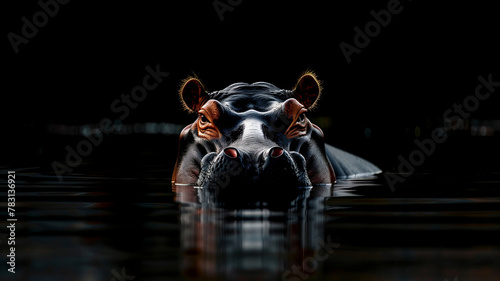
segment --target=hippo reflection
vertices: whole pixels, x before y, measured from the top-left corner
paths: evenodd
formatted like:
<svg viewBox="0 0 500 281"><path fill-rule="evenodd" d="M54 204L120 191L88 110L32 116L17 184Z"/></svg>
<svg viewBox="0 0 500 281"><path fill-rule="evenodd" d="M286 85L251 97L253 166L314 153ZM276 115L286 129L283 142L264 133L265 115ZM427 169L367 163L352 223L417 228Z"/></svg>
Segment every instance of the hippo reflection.
<svg viewBox="0 0 500 281"><path fill-rule="evenodd" d="M197 120L183 129L180 135L179 153L172 180L176 184L187 184L207 188L221 189L230 186L250 186L254 189L268 187L287 189L323 185L330 185L338 179L372 174L381 172L376 166L360 158L325 144L322 130L306 117L306 113L315 106L321 93L320 83L313 73L308 72L301 76L293 90L280 89L268 82L244 83L235 83L219 91L207 92L198 78L192 77L185 80L180 91L181 98L187 110L198 114Z"/></svg>
<svg viewBox="0 0 500 281"><path fill-rule="evenodd" d="M309 189L300 189L299 194L288 207L275 205L271 208L219 208L214 200L220 200L219 197L210 196L210 193L215 193L213 189L196 189L190 186L177 185L176 190L176 201L180 202L181 243L182 261L181 266L183 274L189 280L306 280L299 277L313 277L322 279L323 263L332 253L332 249L322 249L327 243L329 247L339 247L335 237L324 237L324 198L332 196L331 187L319 186ZM321 259L310 262L318 251L319 246Z"/></svg>

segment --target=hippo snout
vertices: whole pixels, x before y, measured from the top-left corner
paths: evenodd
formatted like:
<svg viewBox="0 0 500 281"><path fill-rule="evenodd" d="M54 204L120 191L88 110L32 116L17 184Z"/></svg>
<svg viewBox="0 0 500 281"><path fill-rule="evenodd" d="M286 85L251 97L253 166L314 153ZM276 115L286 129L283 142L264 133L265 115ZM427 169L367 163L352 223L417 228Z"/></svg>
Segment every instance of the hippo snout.
<svg viewBox="0 0 500 281"><path fill-rule="evenodd" d="M307 187L312 185L307 175L306 165L306 161L303 156L296 152L289 152L280 147L274 147L257 152L250 152L234 147L228 147L218 154L214 152L208 154L201 160L201 170L197 185L204 188L211 188L222 189L230 186L235 188L251 186L253 188L267 187L279 185L289 187Z"/></svg>

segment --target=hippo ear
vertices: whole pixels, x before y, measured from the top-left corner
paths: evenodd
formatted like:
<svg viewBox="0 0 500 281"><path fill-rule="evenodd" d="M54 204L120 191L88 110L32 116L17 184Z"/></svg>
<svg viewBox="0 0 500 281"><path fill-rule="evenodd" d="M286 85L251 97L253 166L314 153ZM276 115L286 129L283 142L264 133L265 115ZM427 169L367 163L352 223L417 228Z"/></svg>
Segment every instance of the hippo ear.
<svg viewBox="0 0 500 281"><path fill-rule="evenodd" d="M208 94L205 89L203 85L199 79L195 77L189 77L183 81L180 91L179 90L180 97L183 102L185 109L191 112L197 112L207 100Z"/></svg>
<svg viewBox="0 0 500 281"><path fill-rule="evenodd" d="M311 72L307 72L301 76L298 81L293 91L293 97L299 101L303 105L307 108L313 108L321 93L321 88L320 81L317 79L315 74Z"/></svg>

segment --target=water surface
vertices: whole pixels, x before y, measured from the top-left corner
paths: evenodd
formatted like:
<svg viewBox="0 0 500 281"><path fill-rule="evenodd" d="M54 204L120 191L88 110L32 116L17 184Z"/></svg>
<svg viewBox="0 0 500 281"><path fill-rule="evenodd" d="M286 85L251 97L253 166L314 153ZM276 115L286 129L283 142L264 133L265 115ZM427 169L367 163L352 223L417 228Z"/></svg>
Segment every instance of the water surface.
<svg viewBox="0 0 500 281"><path fill-rule="evenodd" d="M411 177L392 192L382 177L344 181L340 181L331 188L323 187L302 190L296 197L285 204L269 204L224 208L207 191L191 187L173 188L161 167L148 167L148 172L117 177L102 170L86 175L69 175L60 183L56 177L42 173L38 168L18 168L16 175L17 224L16 233L16 280L121 280L177 280L446 280L500 280L500 247L498 240L500 229L500 181L493 176L456 179L423 174ZM5 241L2 236L0 246L2 254L8 251ZM5 268L0 276L12 278Z"/></svg>

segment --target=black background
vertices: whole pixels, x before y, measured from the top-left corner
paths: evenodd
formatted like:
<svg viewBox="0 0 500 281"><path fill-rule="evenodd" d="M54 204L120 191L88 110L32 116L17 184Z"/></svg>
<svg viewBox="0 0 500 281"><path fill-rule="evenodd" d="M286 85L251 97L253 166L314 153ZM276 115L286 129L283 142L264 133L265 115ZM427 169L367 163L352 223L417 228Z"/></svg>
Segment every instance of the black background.
<svg viewBox="0 0 500 281"><path fill-rule="evenodd" d="M16 55L6 35L10 32L21 34L22 16L30 19L40 8L36 1L9 1L3 9L4 82L2 89L2 137L4 141L1 160L3 165L40 165L50 172L52 160L64 161L66 145L74 145L84 137L66 137L47 133L47 124L79 125L98 122L104 117L117 118L110 108L111 102L141 83L147 65L160 65L161 70L171 74L126 118L123 123L146 122L150 121L187 124L195 118L182 111L177 95L180 81L195 72L210 90L217 90L235 82L266 81L290 90L305 69L314 70L323 82L324 92L319 108L308 116L313 120L331 120L322 126L328 142L338 147L365 157L385 170L397 170L398 155L407 156L415 147L415 127L421 128L420 139L426 139L434 128L442 126L443 112L474 92L479 74L486 78L492 72L494 81L500 81L499 60L498 12L493 6L482 2L401 1L402 12L393 16L387 27L347 63L339 47L342 41L353 45L354 26L362 28L373 19L369 11L386 9L388 1L272 1L245 1L225 13L222 22L211 1L120 1L112 2L74 0L60 7L59 12L26 44L21 44ZM462 176L464 171L485 172L498 172L498 136L472 137L469 131L450 132L448 139L417 171L452 172ZM139 135L133 137L113 136L97 149L102 160L113 166L124 159L148 163L150 154L159 159L167 171L175 160L176 137ZM498 108L500 89L472 113L470 119L487 120L500 119ZM371 130L370 137L365 136L366 127Z"/></svg>

